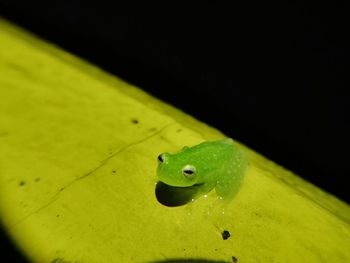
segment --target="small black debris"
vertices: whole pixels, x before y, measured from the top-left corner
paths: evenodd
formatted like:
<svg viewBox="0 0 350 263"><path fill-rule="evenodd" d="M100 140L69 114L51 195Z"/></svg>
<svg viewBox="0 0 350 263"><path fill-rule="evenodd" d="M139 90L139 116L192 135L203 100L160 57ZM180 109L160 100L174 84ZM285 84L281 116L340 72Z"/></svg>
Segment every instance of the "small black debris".
<svg viewBox="0 0 350 263"><path fill-rule="evenodd" d="M225 230L222 232L222 236L223 240L226 240L231 236L229 231Z"/></svg>
<svg viewBox="0 0 350 263"><path fill-rule="evenodd" d="M137 124L140 122L136 119L132 119L132 121L131 119L132 123Z"/></svg>

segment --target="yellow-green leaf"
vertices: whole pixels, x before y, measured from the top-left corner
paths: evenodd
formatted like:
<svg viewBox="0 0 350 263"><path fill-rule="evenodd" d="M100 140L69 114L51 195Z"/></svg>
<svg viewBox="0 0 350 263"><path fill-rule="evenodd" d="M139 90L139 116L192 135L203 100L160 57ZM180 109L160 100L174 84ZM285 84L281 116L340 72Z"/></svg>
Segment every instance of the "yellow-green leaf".
<svg viewBox="0 0 350 263"><path fill-rule="evenodd" d="M222 211L215 202L215 192L188 205L177 207L167 207L158 203L155 193L157 154L166 151L177 151L185 145L193 145L205 140L223 138L223 134L176 109L148 95L142 91L55 47L48 44L0 19L0 219L5 229L16 244L32 262L169 262L173 260L205 259L222 262L350 262L350 209L346 204L281 167L248 149L250 162L245 181L237 197ZM222 238L224 230L231 235L226 239Z"/></svg>

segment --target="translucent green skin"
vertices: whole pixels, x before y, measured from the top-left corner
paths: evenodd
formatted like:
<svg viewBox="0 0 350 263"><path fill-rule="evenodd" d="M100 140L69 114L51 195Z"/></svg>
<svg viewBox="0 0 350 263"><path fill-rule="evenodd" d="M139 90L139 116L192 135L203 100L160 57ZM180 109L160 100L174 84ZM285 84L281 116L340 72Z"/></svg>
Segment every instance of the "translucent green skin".
<svg viewBox="0 0 350 263"><path fill-rule="evenodd" d="M185 147L179 152L174 154L164 153L159 156L161 156L157 171L157 175L160 181L170 186L183 187L193 187L197 188L197 194L204 194L215 188L217 195L224 200L231 200L238 191L244 178L245 171L247 164L247 156L245 152L235 146L232 139L226 139L217 141L208 141L192 147ZM188 167L188 165L195 168L195 172L189 176L184 175L184 167Z"/></svg>

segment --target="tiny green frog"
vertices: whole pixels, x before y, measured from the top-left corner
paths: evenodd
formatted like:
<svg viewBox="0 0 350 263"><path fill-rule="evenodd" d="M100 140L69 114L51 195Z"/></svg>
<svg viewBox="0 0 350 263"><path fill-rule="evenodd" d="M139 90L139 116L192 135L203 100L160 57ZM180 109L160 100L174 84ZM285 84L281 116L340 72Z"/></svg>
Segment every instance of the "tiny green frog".
<svg viewBox="0 0 350 263"><path fill-rule="evenodd" d="M175 154L163 153L158 156L158 161L157 176L161 182L174 187L190 187L196 189L196 195L203 195L215 188L216 193L221 200L230 201L237 193L243 181L247 164L247 155L245 151L237 148L232 139L227 138L222 140L214 141L206 141L195 146L191 147L185 147Z"/></svg>

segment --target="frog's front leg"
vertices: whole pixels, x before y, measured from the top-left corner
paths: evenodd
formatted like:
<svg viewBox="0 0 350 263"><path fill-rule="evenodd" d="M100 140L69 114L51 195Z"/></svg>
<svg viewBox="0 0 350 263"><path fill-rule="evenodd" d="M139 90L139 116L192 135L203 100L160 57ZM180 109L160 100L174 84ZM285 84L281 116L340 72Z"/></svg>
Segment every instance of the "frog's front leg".
<svg viewBox="0 0 350 263"><path fill-rule="evenodd" d="M192 186L197 188L197 190L196 196L201 196L206 194L212 190L216 187L216 181L210 180L212 181L208 181L204 183L197 185Z"/></svg>
<svg viewBox="0 0 350 263"><path fill-rule="evenodd" d="M218 177L217 182L215 189L217 194L219 198L225 201L229 201L233 199L233 198L238 192L243 182L247 164L247 157L246 153L242 150L237 150L233 155L227 162L225 166L221 169L220 174Z"/></svg>

